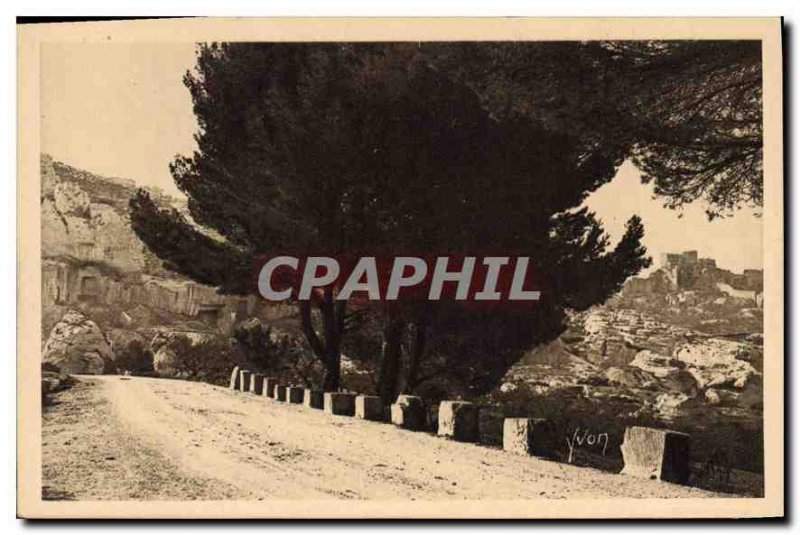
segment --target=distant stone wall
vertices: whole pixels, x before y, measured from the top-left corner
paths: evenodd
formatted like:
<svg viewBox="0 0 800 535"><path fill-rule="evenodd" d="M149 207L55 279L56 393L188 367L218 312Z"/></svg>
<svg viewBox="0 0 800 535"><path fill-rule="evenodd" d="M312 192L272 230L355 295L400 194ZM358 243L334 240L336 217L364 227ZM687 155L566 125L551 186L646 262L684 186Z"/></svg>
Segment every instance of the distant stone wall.
<svg viewBox="0 0 800 535"><path fill-rule="evenodd" d="M717 267L715 259L699 258L697 251L688 251L683 253L667 253L662 255L660 268L647 277L634 277L628 280L623 289L623 295L629 297L644 296L689 290L706 290L714 292L718 291L718 283L725 284L734 289L750 292L759 292L763 290L763 270L749 269L739 274Z"/></svg>

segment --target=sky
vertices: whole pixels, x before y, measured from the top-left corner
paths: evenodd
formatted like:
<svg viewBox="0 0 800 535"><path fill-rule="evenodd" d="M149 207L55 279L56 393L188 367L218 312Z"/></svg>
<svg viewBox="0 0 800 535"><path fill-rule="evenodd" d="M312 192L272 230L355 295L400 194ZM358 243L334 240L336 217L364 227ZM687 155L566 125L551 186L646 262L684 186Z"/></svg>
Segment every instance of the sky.
<svg viewBox="0 0 800 535"><path fill-rule="evenodd" d="M167 194L180 195L167 167L176 155L190 155L196 147L193 137L197 130L189 93L182 82L183 74L194 67L195 45L190 43L125 44L50 43L42 45L41 58L41 149L63 163L101 175L128 178L142 185L161 187ZM630 163L624 163L613 180L593 193L585 203L602 221L613 242L623 234L626 220L635 213L642 217L645 229L644 243L657 268L662 253L697 250L701 257L714 258L719 266L739 273L745 268L762 268L762 222L752 209L739 210L734 216L708 222L702 204L697 202L679 211L663 208L663 201L653 198L652 186L642 185L637 169Z"/></svg>

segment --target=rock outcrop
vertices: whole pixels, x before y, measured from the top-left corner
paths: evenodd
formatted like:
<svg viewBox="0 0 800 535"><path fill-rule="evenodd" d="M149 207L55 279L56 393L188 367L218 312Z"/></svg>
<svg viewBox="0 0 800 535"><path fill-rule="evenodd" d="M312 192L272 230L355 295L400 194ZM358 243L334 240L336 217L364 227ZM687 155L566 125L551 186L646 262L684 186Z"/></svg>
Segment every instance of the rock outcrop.
<svg viewBox="0 0 800 535"><path fill-rule="evenodd" d="M70 374L101 374L115 371L114 360L114 355L108 339L95 322L79 312L70 309L62 318L52 330L44 348L43 362L57 368L61 373Z"/></svg>
<svg viewBox="0 0 800 535"><path fill-rule="evenodd" d="M105 262L123 272L137 272L143 270L148 262L154 263L154 257L132 231L127 214L127 201L135 190L133 184L113 179L103 179L64 165L45 155L42 159L42 246L43 254L50 257L65 256L80 260ZM92 189L93 185L103 187ZM107 195L99 198L104 191Z"/></svg>
<svg viewBox="0 0 800 535"><path fill-rule="evenodd" d="M140 240L132 229L129 214L129 201L138 188L131 180L96 175L59 162L46 155L42 155L40 165L42 184L41 196L42 314L44 338L68 309L79 310L93 319L106 331L115 328L147 333L152 338L151 329L160 326L171 326L177 330L189 321L201 323L209 330L228 330L233 323L261 313L259 302L254 296L247 298L219 295L215 288L195 283L165 269L160 261ZM158 206L174 208L186 214L186 204L151 188L149 193Z"/></svg>
<svg viewBox="0 0 800 535"><path fill-rule="evenodd" d="M762 396L763 340L760 329L717 333L719 324L709 323L720 310L691 305L700 309L706 323L698 322L693 328L667 310L662 312L637 305L629 300L614 298L609 303L570 316L567 330L559 339L531 351L508 372L496 394L501 400L528 395L575 401L597 407L617 406L620 414L634 418L642 416L668 422L690 420L698 423L715 421L758 422L761 417Z"/></svg>

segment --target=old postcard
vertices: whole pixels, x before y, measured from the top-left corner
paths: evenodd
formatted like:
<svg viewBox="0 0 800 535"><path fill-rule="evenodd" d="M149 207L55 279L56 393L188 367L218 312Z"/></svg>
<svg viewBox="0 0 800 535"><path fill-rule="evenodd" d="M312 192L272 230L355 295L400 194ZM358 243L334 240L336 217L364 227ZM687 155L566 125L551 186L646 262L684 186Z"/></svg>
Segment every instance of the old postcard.
<svg viewBox="0 0 800 535"><path fill-rule="evenodd" d="M783 516L783 220L781 20L772 19L195 19L20 25L19 34L19 198L18 511L25 518L717 518Z"/></svg>

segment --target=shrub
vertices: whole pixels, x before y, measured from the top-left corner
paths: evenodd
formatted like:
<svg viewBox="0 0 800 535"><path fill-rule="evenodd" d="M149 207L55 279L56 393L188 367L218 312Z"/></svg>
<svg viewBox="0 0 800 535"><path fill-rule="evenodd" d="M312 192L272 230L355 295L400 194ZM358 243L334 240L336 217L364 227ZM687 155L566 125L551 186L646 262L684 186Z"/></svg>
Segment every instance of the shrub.
<svg viewBox="0 0 800 535"><path fill-rule="evenodd" d="M321 375L321 365L302 341L285 333L281 333L262 323L255 317L237 325L233 332L234 346L236 348L235 363L256 372L280 376L284 380L293 384L311 386L318 383Z"/></svg>
<svg viewBox="0 0 800 535"><path fill-rule="evenodd" d="M154 371L153 360L153 354L140 339L132 339L121 345L115 352L116 356L116 365L118 372L129 372L133 375L152 375Z"/></svg>
<svg viewBox="0 0 800 535"><path fill-rule="evenodd" d="M214 384L225 385L230 377L231 369L235 362L234 353L229 337L215 336L195 342L185 335L176 335L169 340L167 349L172 355L172 364L175 370L175 375L189 379L205 381Z"/></svg>

